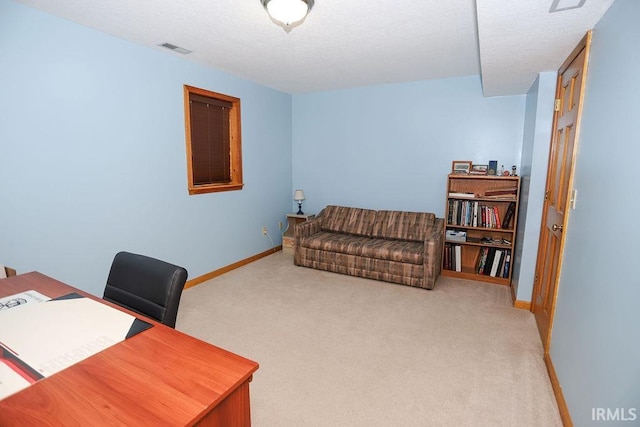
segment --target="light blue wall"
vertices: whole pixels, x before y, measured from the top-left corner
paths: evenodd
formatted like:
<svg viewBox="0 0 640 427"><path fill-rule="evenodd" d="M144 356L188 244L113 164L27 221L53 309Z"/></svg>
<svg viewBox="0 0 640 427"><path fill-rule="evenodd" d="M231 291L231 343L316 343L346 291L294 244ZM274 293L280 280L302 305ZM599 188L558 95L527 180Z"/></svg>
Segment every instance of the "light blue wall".
<svg viewBox="0 0 640 427"><path fill-rule="evenodd" d="M484 164L494 159L508 167L519 164L523 134L525 96L483 98L479 76L386 85L293 96L293 186L305 190L307 213L317 212L329 203L376 209L396 209L434 212L442 218L444 213L446 178L453 160L467 160Z"/></svg>
<svg viewBox="0 0 640 427"><path fill-rule="evenodd" d="M23 272L37 270L100 296L113 256L119 250L137 251L185 266L193 278L261 252L281 242L278 225L291 205L291 96L184 60L176 54L139 46L6 0L0 0L0 232L0 262ZM241 98L244 189L240 191L192 196L187 194L183 99L183 83ZM260 232L262 225L268 226L274 244Z"/></svg>
<svg viewBox="0 0 640 427"><path fill-rule="evenodd" d="M546 176L553 117L553 109L557 76L557 72L541 72L527 95L524 132L520 173L521 179L521 194L512 285L514 289L517 300L527 302L531 301L534 279L539 237L546 180Z"/></svg>
<svg viewBox="0 0 640 427"><path fill-rule="evenodd" d="M638 328L640 324L640 283L638 265L640 250L640 223L637 219L640 206L637 163L640 156L640 78L640 57L637 52L637 43L640 39L640 3L635 0L617 0L594 29L575 177L575 187L578 191L576 209L570 212L551 346L551 356L573 420L576 426L591 424L592 407L636 409L637 419L633 422L621 422L620 425L638 425L640 421L640 342Z"/></svg>
<svg viewBox="0 0 640 427"><path fill-rule="evenodd" d="M259 232L265 224L277 245L280 241L277 225L285 212L293 210L293 188L306 190L305 212L316 212L329 203L366 207L432 211L441 217L444 213L445 181L452 159L484 163L493 158L508 167L515 163L523 176L522 247L517 299L530 300L547 150L550 125L549 96L555 80L543 72L535 88L526 96L483 98L479 76L389 85L293 96L284 94L184 60L179 56L135 45L6 0L0 0L0 262L23 271L37 270L100 296L113 254L123 249L141 252L186 266L193 278L270 248L273 244ZM640 227L632 216L640 208L638 198L631 197L637 188L640 129L635 125L640 114L640 61L632 42L640 39L640 1L617 0L595 29L575 181L578 192L577 210L571 212L550 353L576 426L590 423L592 407L637 408L640 401L640 344L638 337L640 286L634 261L640 250ZM182 94L183 83L241 97L245 189L238 192L192 196L187 195Z"/></svg>

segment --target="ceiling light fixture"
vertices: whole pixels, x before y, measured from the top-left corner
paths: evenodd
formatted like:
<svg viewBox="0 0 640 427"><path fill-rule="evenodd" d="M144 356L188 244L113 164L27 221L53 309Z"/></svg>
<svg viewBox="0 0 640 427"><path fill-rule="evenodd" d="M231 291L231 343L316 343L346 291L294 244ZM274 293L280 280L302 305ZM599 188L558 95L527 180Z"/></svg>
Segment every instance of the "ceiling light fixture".
<svg viewBox="0 0 640 427"><path fill-rule="evenodd" d="M314 4L314 0L261 0L263 6L273 21L284 28L288 32L293 28L299 25L304 21Z"/></svg>

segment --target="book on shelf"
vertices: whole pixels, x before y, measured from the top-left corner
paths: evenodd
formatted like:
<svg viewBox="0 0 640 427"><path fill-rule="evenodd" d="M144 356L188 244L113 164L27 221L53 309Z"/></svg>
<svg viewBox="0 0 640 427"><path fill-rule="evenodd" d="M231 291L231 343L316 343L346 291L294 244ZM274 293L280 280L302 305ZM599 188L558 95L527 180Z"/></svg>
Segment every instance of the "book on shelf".
<svg viewBox="0 0 640 427"><path fill-rule="evenodd" d="M501 228L500 216L499 213L498 208L497 206L493 206L494 215L495 221L495 228Z"/></svg>
<svg viewBox="0 0 640 427"><path fill-rule="evenodd" d="M491 195L488 196L486 195L482 197L486 199L505 200L514 200L516 199L516 195L514 194L508 194L504 195Z"/></svg>
<svg viewBox="0 0 640 427"><path fill-rule="evenodd" d="M507 250L506 253L503 269L502 273L502 277L504 278L508 278L509 276L510 264L510 260L511 256L510 251Z"/></svg>
<svg viewBox="0 0 640 427"><path fill-rule="evenodd" d="M484 226L482 217L483 211L486 207L480 205L478 201L464 200L460 200L450 199L448 203L447 225L457 226L475 227Z"/></svg>
<svg viewBox="0 0 640 427"><path fill-rule="evenodd" d="M502 223L502 229L506 229L510 228L510 223L515 213L515 209L516 205L515 202L511 202L507 208Z"/></svg>
<svg viewBox="0 0 640 427"><path fill-rule="evenodd" d="M484 270L488 253L489 248L485 247L481 247L479 252L479 256L476 269L476 273L480 274L484 274Z"/></svg>
<svg viewBox="0 0 640 427"><path fill-rule="evenodd" d="M447 270L451 269L450 268L450 245L446 243L445 243L444 247L443 260L443 268Z"/></svg>
<svg viewBox="0 0 640 427"><path fill-rule="evenodd" d="M480 226L483 227L487 227L487 223L486 206L482 206L480 207L481 211L481 221Z"/></svg>
<svg viewBox="0 0 640 427"><path fill-rule="evenodd" d="M487 253L484 268L482 274L485 275L490 275L490 271L492 267L493 263L493 260L495 256L495 248L487 248Z"/></svg>
<svg viewBox="0 0 640 427"><path fill-rule="evenodd" d="M517 193L517 187L510 187L506 188L501 188L489 189L485 190L484 195L485 197L494 196L503 196L514 195L514 197Z"/></svg>
<svg viewBox="0 0 640 427"><path fill-rule="evenodd" d="M466 224L460 224L463 225L471 225L475 227L488 228L494 228L492 229L501 228L502 223L500 219L498 206L477 205L477 214L476 211L476 206L472 206L473 212L472 223Z"/></svg>
<svg viewBox="0 0 640 427"><path fill-rule="evenodd" d="M493 211L491 207L487 206L485 206L486 218L486 222L485 227L488 228L494 228L493 226L494 220L493 215Z"/></svg>
<svg viewBox="0 0 640 427"><path fill-rule="evenodd" d="M500 264L501 262L503 251L499 249L495 249L494 252L494 257L493 257L491 269L489 275L493 277L496 277L498 273Z"/></svg>
<svg viewBox="0 0 640 427"><path fill-rule="evenodd" d="M463 192L449 192L448 198L474 198L476 197L475 193Z"/></svg>
<svg viewBox="0 0 640 427"><path fill-rule="evenodd" d="M482 247L479 252L478 259L476 263L476 274L497 277L509 277L507 276L503 276L504 272L504 265L506 261L506 256L510 251L505 249L501 249L489 247Z"/></svg>
<svg viewBox="0 0 640 427"><path fill-rule="evenodd" d="M460 272L462 267L462 249L461 245L450 243L445 243L444 260L444 269L449 270Z"/></svg>
<svg viewBox="0 0 640 427"><path fill-rule="evenodd" d="M484 206L480 206L482 213L481 223L481 227L486 228L494 228L493 225L493 210L490 206L482 205Z"/></svg>
<svg viewBox="0 0 640 427"><path fill-rule="evenodd" d="M460 225L464 225L466 224L467 204L469 202L462 201L460 205L461 212L460 217Z"/></svg>
<svg viewBox="0 0 640 427"><path fill-rule="evenodd" d="M489 247L482 247L479 252L478 259L476 263L476 273L482 275L497 277L502 277L503 271L503 265L505 258L505 254L509 252L508 250Z"/></svg>
<svg viewBox="0 0 640 427"><path fill-rule="evenodd" d="M478 225L478 209L479 205L477 201L475 203L474 201L473 212L473 218L472 225L473 227L477 227Z"/></svg>
<svg viewBox="0 0 640 427"><path fill-rule="evenodd" d="M461 251L462 251L461 245L456 244L447 242L446 244L445 242L444 261L443 266L445 270L461 271L462 263Z"/></svg>

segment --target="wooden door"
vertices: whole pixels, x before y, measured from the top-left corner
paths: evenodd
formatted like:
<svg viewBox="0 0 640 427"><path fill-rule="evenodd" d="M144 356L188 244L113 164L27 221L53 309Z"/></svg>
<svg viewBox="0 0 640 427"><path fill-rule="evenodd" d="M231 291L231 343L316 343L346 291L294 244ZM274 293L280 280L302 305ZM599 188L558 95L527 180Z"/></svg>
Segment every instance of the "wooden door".
<svg viewBox="0 0 640 427"><path fill-rule="evenodd" d="M592 32L588 32L559 70L556 92L556 101L545 191L545 195L533 293L532 306L545 351L548 354L562 260L564 241L564 230L567 226L568 218L567 214L571 204L574 164L577 151L577 146L588 55Z"/></svg>

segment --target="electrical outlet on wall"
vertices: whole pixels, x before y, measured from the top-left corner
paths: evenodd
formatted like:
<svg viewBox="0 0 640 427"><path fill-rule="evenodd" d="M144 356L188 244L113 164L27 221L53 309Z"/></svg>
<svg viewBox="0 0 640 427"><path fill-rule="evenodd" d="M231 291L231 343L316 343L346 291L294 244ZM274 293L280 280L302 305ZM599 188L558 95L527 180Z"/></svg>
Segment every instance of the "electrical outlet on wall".
<svg viewBox="0 0 640 427"><path fill-rule="evenodd" d="M264 226L262 228L262 233L263 235L267 235L267 228L268 227Z"/></svg>

